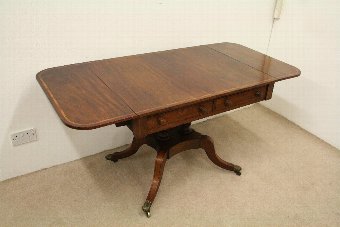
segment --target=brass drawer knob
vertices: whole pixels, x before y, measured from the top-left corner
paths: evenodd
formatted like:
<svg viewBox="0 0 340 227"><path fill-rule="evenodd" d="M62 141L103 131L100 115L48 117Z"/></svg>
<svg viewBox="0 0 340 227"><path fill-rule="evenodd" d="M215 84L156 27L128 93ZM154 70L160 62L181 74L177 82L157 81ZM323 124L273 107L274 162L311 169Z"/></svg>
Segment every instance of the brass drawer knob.
<svg viewBox="0 0 340 227"><path fill-rule="evenodd" d="M199 108L199 112L202 114L207 114L209 111L207 107L201 106Z"/></svg>
<svg viewBox="0 0 340 227"><path fill-rule="evenodd" d="M257 97L261 97L261 91L259 90L258 89L255 93L256 98Z"/></svg>
<svg viewBox="0 0 340 227"><path fill-rule="evenodd" d="M167 123L166 119L162 118L164 117L159 117L157 120L158 124L161 125L165 125Z"/></svg>

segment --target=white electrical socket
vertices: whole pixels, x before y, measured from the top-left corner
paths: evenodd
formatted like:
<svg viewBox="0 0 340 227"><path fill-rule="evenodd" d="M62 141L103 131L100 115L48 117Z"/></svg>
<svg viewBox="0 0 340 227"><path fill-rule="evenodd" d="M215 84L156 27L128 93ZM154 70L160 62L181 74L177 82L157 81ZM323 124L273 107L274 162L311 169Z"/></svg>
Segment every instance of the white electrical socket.
<svg viewBox="0 0 340 227"><path fill-rule="evenodd" d="M11 135L11 139L13 146L17 146L23 144L35 141L37 141L37 133L35 128L31 128L33 129L30 129L16 133L15 133Z"/></svg>

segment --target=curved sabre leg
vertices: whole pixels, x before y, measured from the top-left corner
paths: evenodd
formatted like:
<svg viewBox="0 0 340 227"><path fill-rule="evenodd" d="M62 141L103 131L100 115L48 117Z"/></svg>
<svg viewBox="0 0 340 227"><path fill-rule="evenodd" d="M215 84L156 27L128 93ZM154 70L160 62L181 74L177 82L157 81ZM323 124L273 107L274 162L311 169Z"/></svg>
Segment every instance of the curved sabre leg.
<svg viewBox="0 0 340 227"><path fill-rule="evenodd" d="M216 154L214 146L213 141L209 136L204 135L201 139L201 146L205 151L209 159L216 165L224 169L229 170L234 172L238 175L241 175L241 167L225 161L222 159Z"/></svg>
<svg viewBox="0 0 340 227"><path fill-rule="evenodd" d="M153 178L149 192L145 202L142 208L142 209L148 218L149 216L150 218L151 214L150 212L151 206L157 194L157 192L159 188L163 174L164 168L167 158L167 152L162 151L158 151L157 154L155 161L154 173Z"/></svg>
<svg viewBox="0 0 340 227"><path fill-rule="evenodd" d="M126 149L122 151L109 154L105 156L106 159L111 161L116 162L120 159L122 159L130 156L136 153L140 147L144 144L144 140L142 139L133 138L133 140L130 146Z"/></svg>

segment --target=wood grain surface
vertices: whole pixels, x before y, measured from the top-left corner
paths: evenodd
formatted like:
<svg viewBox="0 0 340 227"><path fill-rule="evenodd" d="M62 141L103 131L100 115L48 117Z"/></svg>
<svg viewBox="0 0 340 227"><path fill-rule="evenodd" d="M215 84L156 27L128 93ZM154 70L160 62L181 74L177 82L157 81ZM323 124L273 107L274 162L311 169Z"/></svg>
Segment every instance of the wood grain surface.
<svg viewBox="0 0 340 227"><path fill-rule="evenodd" d="M212 44L207 46L211 48L232 58L257 70L267 74L277 79L274 81L277 81L294 77L299 76L301 72L299 69L293 66L261 53L244 46L238 44L232 43L219 43L217 44Z"/></svg>
<svg viewBox="0 0 340 227"><path fill-rule="evenodd" d="M91 129L131 119L137 115L134 112L91 71L91 64L85 63L68 67L59 67L45 70L37 74L37 78L39 82L62 121L69 127L77 129Z"/></svg>
<svg viewBox="0 0 340 227"><path fill-rule="evenodd" d="M227 43L220 43L137 55L63 66L44 70L37 74L37 79L62 120L67 126L78 129L90 129L157 114L208 101L214 102L217 98L222 98L228 95L258 87L262 87L273 86L274 82L300 75L300 70L292 66L248 48L237 44ZM271 97L272 87L270 94L264 94L258 101ZM250 100L242 102L246 103L253 103L253 95ZM242 105L233 104L236 108Z"/></svg>

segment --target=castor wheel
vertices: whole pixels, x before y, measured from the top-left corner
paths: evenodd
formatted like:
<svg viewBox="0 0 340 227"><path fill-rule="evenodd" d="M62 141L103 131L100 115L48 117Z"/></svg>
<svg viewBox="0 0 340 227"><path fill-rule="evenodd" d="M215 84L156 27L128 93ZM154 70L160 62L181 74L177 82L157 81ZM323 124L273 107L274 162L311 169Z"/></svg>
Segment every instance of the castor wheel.
<svg viewBox="0 0 340 227"><path fill-rule="evenodd" d="M150 201L146 201L143 206L142 209L144 213L145 213L148 218L152 217L151 216L150 210L151 206L152 203Z"/></svg>
<svg viewBox="0 0 340 227"><path fill-rule="evenodd" d="M119 159L115 158L113 154L109 154L105 156L106 159L114 162L117 162L118 160Z"/></svg>
<svg viewBox="0 0 340 227"><path fill-rule="evenodd" d="M236 175L240 176L241 174L241 169L243 169L239 166L235 165L234 168L234 170L232 171L234 171Z"/></svg>

